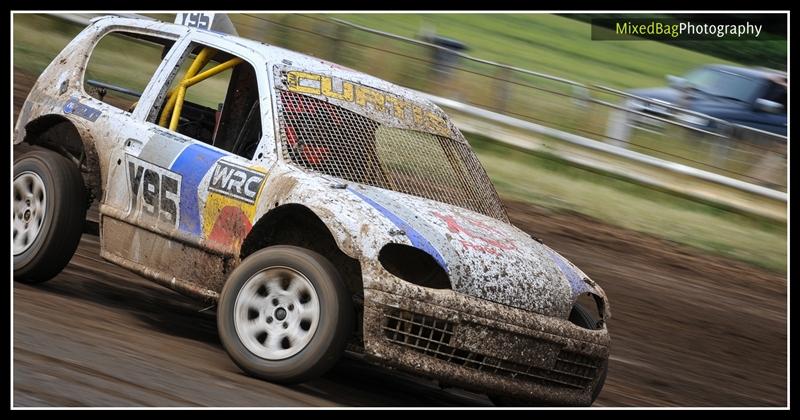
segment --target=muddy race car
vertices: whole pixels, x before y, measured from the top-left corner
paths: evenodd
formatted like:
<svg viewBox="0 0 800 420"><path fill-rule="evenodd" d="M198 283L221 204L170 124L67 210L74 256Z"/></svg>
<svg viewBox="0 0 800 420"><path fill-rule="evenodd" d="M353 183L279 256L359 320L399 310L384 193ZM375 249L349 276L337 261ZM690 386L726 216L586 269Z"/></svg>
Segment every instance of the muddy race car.
<svg viewBox="0 0 800 420"><path fill-rule="evenodd" d="M217 31L208 17L203 28L140 19L106 17L94 19L43 71L24 104L14 131L14 144L31 148L13 163L13 226L14 279L28 283L44 282L62 271L77 248L91 203L98 201L101 257L169 288L216 304L219 338L232 359L244 372L269 381L295 384L323 374L345 353L360 353L365 361L435 379L441 384L487 394L498 404L590 405L599 394L606 376L610 339L606 324L611 312L604 291L578 268L539 240L511 225L498 195L466 140L442 110L415 92L326 61ZM141 78L141 89L125 84Z"/></svg>

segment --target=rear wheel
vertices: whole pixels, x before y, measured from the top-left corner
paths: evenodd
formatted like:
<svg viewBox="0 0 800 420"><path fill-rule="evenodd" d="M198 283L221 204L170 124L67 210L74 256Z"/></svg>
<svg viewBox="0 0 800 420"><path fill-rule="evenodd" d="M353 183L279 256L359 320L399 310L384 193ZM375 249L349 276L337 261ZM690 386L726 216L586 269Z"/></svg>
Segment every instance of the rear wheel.
<svg viewBox="0 0 800 420"><path fill-rule="evenodd" d="M12 234L14 261L14 279L28 283L35 283L47 281L56 275L66 266L76 250L82 234L87 205L86 192L79 169L72 161L53 151L36 147L22 155L14 164L12 223Z"/></svg>
<svg viewBox="0 0 800 420"><path fill-rule="evenodd" d="M594 329L598 322L591 313L580 305L576 304L570 314L569 320L578 326L589 329ZM497 406L542 406L547 404L540 401L523 400L519 399L511 398L504 396L490 396L490 400ZM604 385L606 379L608 367L608 361L606 358L600 367L601 370L599 379L592 391L591 404L595 401L599 395Z"/></svg>
<svg viewBox="0 0 800 420"><path fill-rule="evenodd" d="M322 375L335 364L344 351L353 326L353 309L350 295L333 264L319 253L293 246L272 246L256 252L249 256L236 268L227 281L220 296L218 308L218 331L223 345L234 362L247 373L273 382L297 383Z"/></svg>

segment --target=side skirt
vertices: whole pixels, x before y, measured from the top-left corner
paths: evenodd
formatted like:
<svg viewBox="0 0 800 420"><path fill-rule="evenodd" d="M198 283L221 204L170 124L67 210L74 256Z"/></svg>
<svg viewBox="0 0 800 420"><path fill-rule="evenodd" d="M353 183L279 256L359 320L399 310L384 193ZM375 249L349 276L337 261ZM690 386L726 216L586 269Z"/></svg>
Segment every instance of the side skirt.
<svg viewBox="0 0 800 420"><path fill-rule="evenodd" d="M175 291L210 302L216 302L225 280L226 262L224 257L167 237L151 231L105 215L101 215L100 229L101 257Z"/></svg>

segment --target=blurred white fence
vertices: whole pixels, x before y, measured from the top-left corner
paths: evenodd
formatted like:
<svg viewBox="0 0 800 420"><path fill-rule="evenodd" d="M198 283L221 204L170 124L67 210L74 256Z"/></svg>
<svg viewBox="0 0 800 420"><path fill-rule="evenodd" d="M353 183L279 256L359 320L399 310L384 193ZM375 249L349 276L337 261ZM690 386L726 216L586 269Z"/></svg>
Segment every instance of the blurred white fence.
<svg viewBox="0 0 800 420"><path fill-rule="evenodd" d="M453 114L456 124L464 131L476 131L492 139L530 150L544 150L562 159L651 185L768 217L784 219L787 196L787 137L728 123L719 119L600 85L589 85L529 70L484 60L429 42L395 35L332 18L301 14L269 15L233 14L232 19L240 35L327 59L425 93L430 99ZM60 14L61 18L84 25L99 14ZM715 122L714 129L705 129L689 123L698 119ZM553 141L566 143L573 149L548 146ZM657 107L665 112L649 113L649 107ZM645 107L632 108L629 104L634 100ZM579 157L572 151L575 147L583 150ZM152 18L133 14L119 14L131 17Z"/></svg>

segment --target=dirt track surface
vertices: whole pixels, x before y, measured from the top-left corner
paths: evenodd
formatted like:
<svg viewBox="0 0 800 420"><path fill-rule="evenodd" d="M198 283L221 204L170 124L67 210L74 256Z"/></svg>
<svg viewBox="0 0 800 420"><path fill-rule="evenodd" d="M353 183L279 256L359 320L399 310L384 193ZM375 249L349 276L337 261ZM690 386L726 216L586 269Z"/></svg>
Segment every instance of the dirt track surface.
<svg viewBox="0 0 800 420"><path fill-rule="evenodd" d="M214 316L197 303L100 259L98 237L84 235L77 253L67 268L52 281L34 287L14 282L13 398L15 406L316 406L345 405L368 406L438 406L491 405L485 397L454 390L439 390L435 383L375 367L349 357L322 378L298 386L281 386L247 377L229 360L218 340ZM536 235L571 260L603 287L611 300L612 357L607 382L596 406L786 406L786 277L733 261L703 254L696 250L604 224L581 215L550 212L527 204L507 202L512 223ZM35 77L15 71L15 117Z"/></svg>

